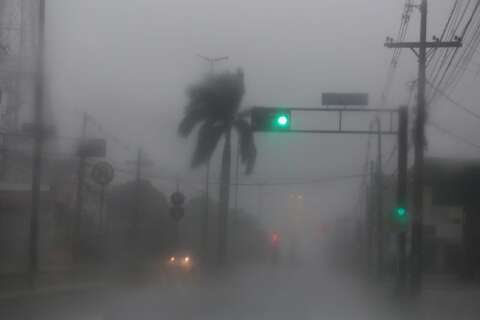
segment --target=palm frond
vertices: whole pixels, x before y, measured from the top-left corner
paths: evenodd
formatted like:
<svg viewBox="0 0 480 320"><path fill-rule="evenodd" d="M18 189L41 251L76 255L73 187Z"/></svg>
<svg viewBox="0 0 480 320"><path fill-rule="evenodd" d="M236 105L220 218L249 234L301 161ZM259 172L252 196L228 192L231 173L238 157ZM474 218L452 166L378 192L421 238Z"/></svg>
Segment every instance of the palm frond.
<svg viewBox="0 0 480 320"><path fill-rule="evenodd" d="M242 162L246 167L246 174L252 173L254 166L256 161L257 151L254 141L254 136L253 131L250 125L246 120L241 118L237 118L233 123L233 125L238 132L240 149L240 157Z"/></svg>
<svg viewBox="0 0 480 320"><path fill-rule="evenodd" d="M206 121L200 128L198 135L198 139L191 163L192 167L196 167L205 162L210 158L216 147L225 128L224 126L219 124L214 121Z"/></svg>
<svg viewBox="0 0 480 320"><path fill-rule="evenodd" d="M180 123L178 127L178 134L183 137L187 137L192 131L197 124L202 121L205 117L201 112L193 110L187 110L184 117Z"/></svg>
<svg viewBox="0 0 480 320"><path fill-rule="evenodd" d="M207 115L208 118L220 121L226 121L231 122L239 108L245 91L242 70L235 73L227 72L206 77L203 81L190 87L187 93L189 101L186 112L199 112Z"/></svg>

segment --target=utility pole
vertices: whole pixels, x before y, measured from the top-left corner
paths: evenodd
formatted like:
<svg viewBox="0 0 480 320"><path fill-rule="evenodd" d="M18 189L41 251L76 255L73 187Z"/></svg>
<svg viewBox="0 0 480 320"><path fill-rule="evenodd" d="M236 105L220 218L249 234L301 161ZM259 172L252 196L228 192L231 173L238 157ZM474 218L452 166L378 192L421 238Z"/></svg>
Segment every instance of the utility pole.
<svg viewBox="0 0 480 320"><path fill-rule="evenodd" d="M83 209L83 203L84 199L83 194L85 178L86 164L86 158L82 150L85 145L86 134L87 130L88 114L84 111L82 121L82 127L80 143L79 150L79 155L77 177L76 203L75 218L74 226L73 253L73 258L78 262L79 257L80 253L81 241L81 228Z"/></svg>
<svg viewBox="0 0 480 320"><path fill-rule="evenodd" d="M407 185L408 175L407 171L408 151L408 110L407 106L402 106L399 108L398 127L398 158L397 163L398 167L397 190L397 207L405 208L408 212L407 205ZM396 284L397 291L400 295L404 294L406 286L407 262L406 243L407 225L402 225L397 236L398 264L397 285Z"/></svg>
<svg viewBox="0 0 480 320"><path fill-rule="evenodd" d="M34 127L35 129L32 168L32 181L30 231L29 244L29 266L30 284L32 288L35 286L35 281L38 270L38 262L39 258L38 245L39 213L40 209L40 196L42 169L42 157L44 141L44 95L44 49L45 13L45 0L39 0L38 39L35 81L35 100L33 114L34 112Z"/></svg>
<svg viewBox="0 0 480 320"><path fill-rule="evenodd" d="M462 47L461 41L445 42L439 41L427 42L427 0L421 0L421 4L416 6L421 11L420 32L420 42L398 42L388 39L384 46L391 48L408 48L412 50L418 58L417 106L416 119L414 126L414 180L413 191L412 224L411 279L412 293L419 293L422 286L422 268L423 212L423 175L424 157L425 135L424 129L425 125L426 105L425 101L426 73L426 52L427 48L443 48Z"/></svg>
<svg viewBox="0 0 480 320"><path fill-rule="evenodd" d="M384 225L383 202L383 181L382 158L382 143L381 124L380 117L376 117L377 127L377 156L376 179L376 190L377 212L376 227L377 235L377 269L378 277L381 279L383 275L384 257Z"/></svg>
<svg viewBox="0 0 480 320"><path fill-rule="evenodd" d="M204 257L207 258L208 254L208 249L209 215L209 187L210 181L209 183L210 169L210 157L206 164L206 169L205 192L206 194L204 218L202 229L202 245ZM220 57L209 57L197 54L198 57L209 63L209 74L212 75L214 74L214 69L215 63L226 60L230 57L226 56Z"/></svg>

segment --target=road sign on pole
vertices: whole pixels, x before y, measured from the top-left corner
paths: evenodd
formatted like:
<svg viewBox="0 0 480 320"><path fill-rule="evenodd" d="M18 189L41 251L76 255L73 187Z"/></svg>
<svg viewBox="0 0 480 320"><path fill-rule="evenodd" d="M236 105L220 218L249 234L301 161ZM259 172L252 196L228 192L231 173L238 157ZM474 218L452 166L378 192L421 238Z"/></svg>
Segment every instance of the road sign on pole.
<svg viewBox="0 0 480 320"><path fill-rule="evenodd" d="M78 156L87 158L88 157L105 157L106 153L106 141L103 139L83 139L85 140L81 140L78 146L77 151Z"/></svg>
<svg viewBox="0 0 480 320"><path fill-rule="evenodd" d="M182 219L184 215L184 210L183 206L185 199L185 197L183 193L179 191L175 191L177 192L172 193L170 197L170 201L172 205L170 209L170 213L171 217L175 222L179 222Z"/></svg>
<svg viewBox="0 0 480 320"><path fill-rule="evenodd" d="M180 206L184 204L185 198L184 194L178 191L176 191L171 195L170 200L173 206Z"/></svg>
<svg viewBox="0 0 480 320"><path fill-rule="evenodd" d="M93 167L90 174L93 181L102 186L106 186L107 185L113 180L114 176L114 169L108 162L102 161L101 162L97 162Z"/></svg>
<svg viewBox="0 0 480 320"><path fill-rule="evenodd" d="M327 106L368 106L368 93L322 93L322 105Z"/></svg>

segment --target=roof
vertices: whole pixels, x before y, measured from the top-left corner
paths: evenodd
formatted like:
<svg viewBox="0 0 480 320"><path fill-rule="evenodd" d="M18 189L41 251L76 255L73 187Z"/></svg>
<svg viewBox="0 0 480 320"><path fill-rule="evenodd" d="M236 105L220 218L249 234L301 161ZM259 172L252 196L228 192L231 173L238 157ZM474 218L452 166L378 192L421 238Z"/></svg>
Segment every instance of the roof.
<svg viewBox="0 0 480 320"><path fill-rule="evenodd" d="M432 187L434 203L446 205L480 205L480 200L477 190L480 190L480 161L469 159L455 159L429 158L425 160L424 179L424 184Z"/></svg>
<svg viewBox="0 0 480 320"><path fill-rule="evenodd" d="M443 158L426 158L424 168L424 176L426 184L434 184L440 182L457 180L462 180L468 177L472 180L478 180L480 184L480 161L473 159Z"/></svg>

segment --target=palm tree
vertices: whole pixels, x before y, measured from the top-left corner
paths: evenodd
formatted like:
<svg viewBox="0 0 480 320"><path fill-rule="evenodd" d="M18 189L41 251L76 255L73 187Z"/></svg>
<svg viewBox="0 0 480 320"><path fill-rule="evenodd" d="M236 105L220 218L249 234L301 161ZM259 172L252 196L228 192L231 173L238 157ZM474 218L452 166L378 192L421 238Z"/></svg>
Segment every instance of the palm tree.
<svg viewBox="0 0 480 320"><path fill-rule="evenodd" d="M185 114L178 128L179 134L184 137L188 137L196 126L200 126L198 133L198 138L191 162L192 167L196 167L207 162L211 157L222 137L224 137L224 144L221 169L219 194L220 204L220 211L218 217L218 247L217 256L219 264L224 264L226 259L227 239L227 224L229 204L231 160L231 146L232 128L238 132L240 157L242 162L246 167L246 174L250 174L254 166L257 152L254 142L253 132L249 123L239 113L240 105L245 92L243 71L239 69L235 73L227 72L220 74L210 75L190 88L187 93L189 100L185 110Z"/></svg>

